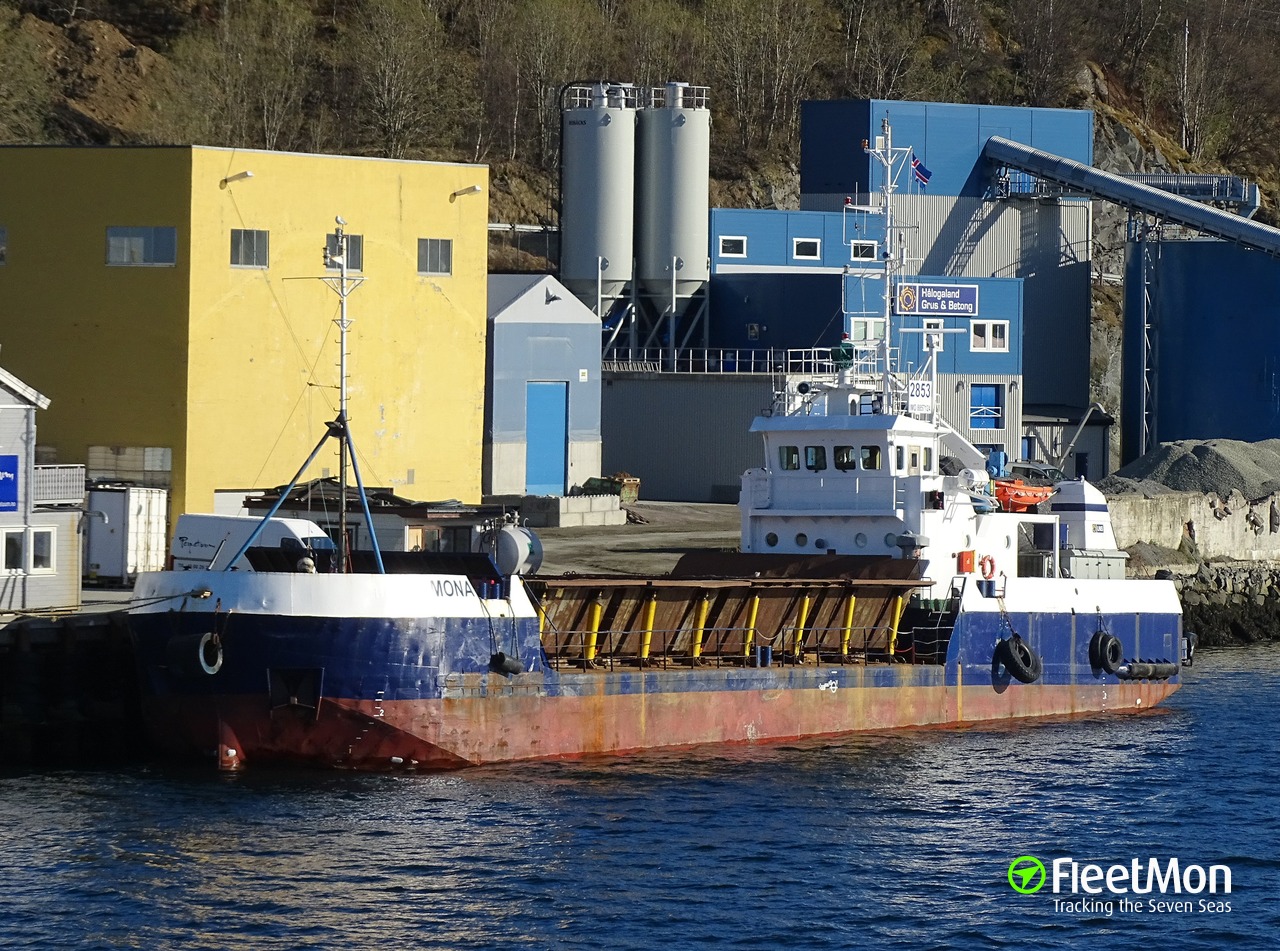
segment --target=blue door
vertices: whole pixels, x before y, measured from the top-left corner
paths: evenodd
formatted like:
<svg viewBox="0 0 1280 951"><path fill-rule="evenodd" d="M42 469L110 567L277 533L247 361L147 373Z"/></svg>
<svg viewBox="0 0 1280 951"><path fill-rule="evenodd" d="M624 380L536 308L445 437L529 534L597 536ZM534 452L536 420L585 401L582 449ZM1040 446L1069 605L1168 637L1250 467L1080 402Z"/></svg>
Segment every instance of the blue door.
<svg viewBox="0 0 1280 951"><path fill-rule="evenodd" d="M526 493L533 495L563 495L566 489L567 465L568 404L568 382L527 382L526 402Z"/></svg>

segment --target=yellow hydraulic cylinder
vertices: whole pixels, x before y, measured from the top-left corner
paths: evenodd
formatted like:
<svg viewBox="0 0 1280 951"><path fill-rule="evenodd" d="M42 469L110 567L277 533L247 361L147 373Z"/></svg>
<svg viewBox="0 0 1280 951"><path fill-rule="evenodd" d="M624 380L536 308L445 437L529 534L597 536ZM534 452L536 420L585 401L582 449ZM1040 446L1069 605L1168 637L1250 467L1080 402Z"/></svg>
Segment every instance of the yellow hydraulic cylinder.
<svg viewBox="0 0 1280 951"><path fill-rule="evenodd" d="M699 605L695 629L693 633L693 641L691 653L692 658L696 660L701 657L706 627L706 622L709 614L711 603L711 598L710 594L704 594Z"/></svg>
<svg viewBox="0 0 1280 951"><path fill-rule="evenodd" d="M851 592L847 597L845 605L844 621L842 635L842 643L841 654L847 656L850 652L850 644L856 603L857 599Z"/></svg>
<svg viewBox="0 0 1280 951"><path fill-rule="evenodd" d="M647 661L650 655L651 643L656 612L657 596L654 592L646 601L643 634L640 652L640 658L641 662Z"/></svg>
<svg viewBox="0 0 1280 951"><path fill-rule="evenodd" d="M589 663L595 661L597 650L597 643L600 624L603 612L603 602L598 596L593 602L590 609L589 629L584 649L584 660Z"/></svg>
<svg viewBox="0 0 1280 951"><path fill-rule="evenodd" d="M904 601L903 596L899 595L894 598L892 610L892 618L889 637L888 653L891 657L895 655L896 640L900 620L904 606Z"/></svg>
<svg viewBox="0 0 1280 951"><path fill-rule="evenodd" d="M795 645L794 650L797 658L801 657L806 624L811 605L811 596L807 591L801 599L795 635Z"/></svg>
<svg viewBox="0 0 1280 951"><path fill-rule="evenodd" d="M744 638L744 657L749 657L754 641L755 629L759 609L760 597L758 593L753 593L751 598L747 623L747 627Z"/></svg>

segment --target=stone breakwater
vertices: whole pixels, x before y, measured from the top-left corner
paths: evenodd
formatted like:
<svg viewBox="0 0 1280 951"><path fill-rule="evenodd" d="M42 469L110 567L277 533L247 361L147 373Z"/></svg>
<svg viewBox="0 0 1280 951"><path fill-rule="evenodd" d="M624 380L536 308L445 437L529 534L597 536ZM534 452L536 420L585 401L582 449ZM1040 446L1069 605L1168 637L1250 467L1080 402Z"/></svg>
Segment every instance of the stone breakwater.
<svg viewBox="0 0 1280 951"><path fill-rule="evenodd" d="M1201 646L1225 646L1280 639L1280 563L1201 564L1191 573L1180 574L1162 570L1156 576L1172 577L1179 590L1184 612L1184 629L1199 634Z"/></svg>

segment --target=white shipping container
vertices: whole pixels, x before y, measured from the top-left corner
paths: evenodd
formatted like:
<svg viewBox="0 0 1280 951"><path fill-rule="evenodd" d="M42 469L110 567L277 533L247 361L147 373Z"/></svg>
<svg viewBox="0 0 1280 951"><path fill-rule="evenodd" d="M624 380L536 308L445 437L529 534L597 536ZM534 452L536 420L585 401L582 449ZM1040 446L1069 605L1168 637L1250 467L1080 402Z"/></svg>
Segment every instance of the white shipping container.
<svg viewBox="0 0 1280 951"><path fill-rule="evenodd" d="M92 488L88 494L88 511L84 552L84 576L87 580L130 584L140 572L163 570L168 552L167 525L167 490L147 487Z"/></svg>

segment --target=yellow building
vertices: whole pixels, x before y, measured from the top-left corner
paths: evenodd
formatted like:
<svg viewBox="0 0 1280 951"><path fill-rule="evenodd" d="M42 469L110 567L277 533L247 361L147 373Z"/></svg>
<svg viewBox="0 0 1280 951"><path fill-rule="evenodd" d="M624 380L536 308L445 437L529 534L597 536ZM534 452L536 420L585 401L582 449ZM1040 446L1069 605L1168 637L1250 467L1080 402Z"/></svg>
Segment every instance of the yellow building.
<svg viewBox="0 0 1280 951"><path fill-rule="evenodd" d="M339 296L321 278L337 275L323 256L338 215L347 220L349 274L365 280L348 298L350 423L365 483L394 487L411 497L479 502L484 394L488 169L482 166L192 147L90 148L8 146L0 148L0 340L5 365L21 378L38 379L52 405L40 422L41 462L87 463L90 473L171 486L171 513L213 510L215 492L287 483L337 413ZM338 474L337 441L330 441L306 477Z"/></svg>

